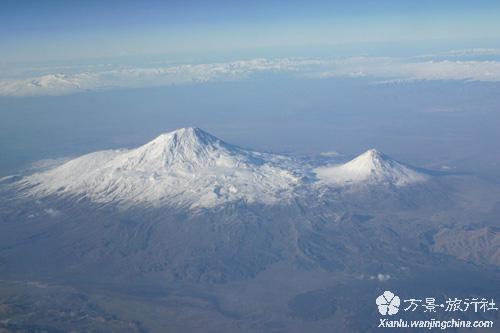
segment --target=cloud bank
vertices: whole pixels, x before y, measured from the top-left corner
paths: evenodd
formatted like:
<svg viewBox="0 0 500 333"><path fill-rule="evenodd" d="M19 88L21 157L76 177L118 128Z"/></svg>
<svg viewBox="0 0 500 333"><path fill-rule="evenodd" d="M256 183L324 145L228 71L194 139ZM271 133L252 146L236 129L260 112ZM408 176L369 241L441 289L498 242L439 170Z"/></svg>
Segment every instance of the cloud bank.
<svg viewBox="0 0 500 333"><path fill-rule="evenodd" d="M413 58L407 59L380 57L355 57L351 58L321 59L258 59L219 63L174 65L158 67L133 67L99 70L91 70L68 73L53 73L27 78L15 78L0 80L0 96L22 97L31 96L56 96L88 91L99 91L103 90L192 84L218 81L241 80L260 73L285 72L309 78L348 77L367 77L379 82L409 81L418 80L458 80L495 82L500 81L500 61L456 60L439 60L417 61Z"/></svg>
<svg viewBox="0 0 500 333"><path fill-rule="evenodd" d="M458 80L495 82L500 81L500 61L452 61L448 60L438 61L411 62L405 63L388 59L387 60L360 62L357 63L350 68L346 67L342 68L336 68L332 70L319 73L317 77L356 76L372 77L384 81L382 82L401 81L428 80Z"/></svg>

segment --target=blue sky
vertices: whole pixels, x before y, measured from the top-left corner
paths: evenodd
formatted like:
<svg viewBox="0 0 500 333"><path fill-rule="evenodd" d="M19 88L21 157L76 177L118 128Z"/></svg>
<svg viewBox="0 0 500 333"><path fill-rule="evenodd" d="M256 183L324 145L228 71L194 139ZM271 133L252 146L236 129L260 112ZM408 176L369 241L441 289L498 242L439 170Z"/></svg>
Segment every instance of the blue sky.
<svg viewBox="0 0 500 333"><path fill-rule="evenodd" d="M373 44L380 45L380 52L399 52L402 45L418 45L423 50L438 48L444 39L460 48L477 47L496 47L500 36L500 2L481 0L475 1L397 1L389 0L367 1L144 1L39 1L5 0L0 3L0 52L4 63L21 62L36 63L121 57L143 57L159 55L170 55L173 61L191 56L196 59L218 54L227 56L232 54L236 57L259 55L266 56L282 55L281 49L287 50L292 55L307 55L308 50L319 50L340 45L353 45L352 52L377 53L377 49Z"/></svg>
<svg viewBox="0 0 500 333"><path fill-rule="evenodd" d="M0 175L10 174L39 159L73 156L101 149L138 146L162 132L185 126L201 127L235 144L264 150L312 153L335 151L354 155L369 148L375 148L418 165L447 166L465 171L482 169L482 173L500 180L498 169L500 157L490 152L498 150L500 63L500 1L427 0L321 1L100 1L1 0L0 5L0 127Z"/></svg>

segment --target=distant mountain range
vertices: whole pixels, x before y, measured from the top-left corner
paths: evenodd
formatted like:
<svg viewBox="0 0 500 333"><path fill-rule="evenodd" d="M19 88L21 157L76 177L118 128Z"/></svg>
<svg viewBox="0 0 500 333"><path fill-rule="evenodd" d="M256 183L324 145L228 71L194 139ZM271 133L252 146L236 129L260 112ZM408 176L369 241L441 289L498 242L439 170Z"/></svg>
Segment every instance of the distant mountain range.
<svg viewBox="0 0 500 333"><path fill-rule="evenodd" d="M344 164L326 165L315 168L292 157L249 150L229 144L198 128L183 128L159 136L139 148L128 150L110 150L91 153L69 161L57 167L25 177L16 184L25 190L25 194L37 197L50 196L85 198L98 203L118 203L124 205L168 206L193 208L213 207L230 202L260 203L268 205L288 202L297 196L310 195L319 188L336 188L371 186L377 185L401 187L429 181L429 174L396 161L382 153L372 149Z"/></svg>

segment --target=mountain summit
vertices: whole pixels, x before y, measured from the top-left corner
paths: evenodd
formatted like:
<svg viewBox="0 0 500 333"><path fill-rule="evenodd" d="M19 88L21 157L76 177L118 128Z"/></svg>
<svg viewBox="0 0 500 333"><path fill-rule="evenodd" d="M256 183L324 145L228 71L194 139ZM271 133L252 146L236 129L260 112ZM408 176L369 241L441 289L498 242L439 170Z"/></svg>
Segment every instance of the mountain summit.
<svg viewBox="0 0 500 333"><path fill-rule="evenodd" d="M300 178L288 168L284 167L290 159L277 155L260 153L233 146L198 128L183 128L159 136L144 145L132 150L112 150L96 152L79 157L53 169L26 177L22 182L30 194L37 196L61 196L84 197L99 203L118 203L126 205L143 204L156 206L165 205L180 207L211 207L227 202L240 201L270 204L289 199Z"/></svg>
<svg viewBox="0 0 500 333"><path fill-rule="evenodd" d="M315 170L319 179L325 183L341 185L362 184L382 184L399 186L403 186L424 181L429 177L427 175L409 166L403 164L374 149L370 149L352 160L344 164L317 168Z"/></svg>
<svg viewBox="0 0 500 333"><path fill-rule="evenodd" d="M161 170L166 168L171 170L178 168L193 171L197 169L224 165L234 167L238 164L247 162L250 163L263 162L257 161L251 152L226 143L214 136L198 128L189 127L179 129L171 132L162 134L153 140L123 156L123 163L122 167L134 169L156 171Z"/></svg>

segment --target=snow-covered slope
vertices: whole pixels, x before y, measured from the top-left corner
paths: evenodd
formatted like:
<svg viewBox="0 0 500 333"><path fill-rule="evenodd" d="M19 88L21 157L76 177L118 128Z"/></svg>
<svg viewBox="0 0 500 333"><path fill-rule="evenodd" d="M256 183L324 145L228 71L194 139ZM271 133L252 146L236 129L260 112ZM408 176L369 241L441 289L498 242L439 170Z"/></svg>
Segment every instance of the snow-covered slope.
<svg viewBox="0 0 500 333"><path fill-rule="evenodd" d="M20 186L24 195L39 197L47 196L85 198L97 203L110 204L152 206L167 206L192 208L213 207L226 203L238 201L267 204L285 203L298 196L315 196L319 186L326 185L330 188L341 188L347 185L388 185L403 186L427 180L429 176L394 160L375 150L370 150L345 164L314 168L310 165L282 155L255 152L231 145L197 128L185 128L163 134L143 146L129 150L110 150L91 153L69 161L57 167L35 173L25 177L14 184Z"/></svg>
<svg viewBox="0 0 500 333"><path fill-rule="evenodd" d="M301 176L291 171L292 160L278 155L260 153L247 150L228 144L213 136L197 128L183 128L160 136L137 149L100 151L82 156L53 169L29 176L22 180L22 185L28 188L29 195L42 196L50 195L86 197L95 202L102 203L120 203L125 205L142 204L157 206L163 204L182 207L212 207L222 203L240 200L270 204L291 198L294 188L299 182Z"/></svg>
<svg viewBox="0 0 500 333"><path fill-rule="evenodd" d="M344 164L317 168L314 171L322 183L344 186L349 185L364 185L387 184L398 186L403 186L425 181L429 176L415 169L398 162L383 154L374 149L371 149L362 154L350 161Z"/></svg>

